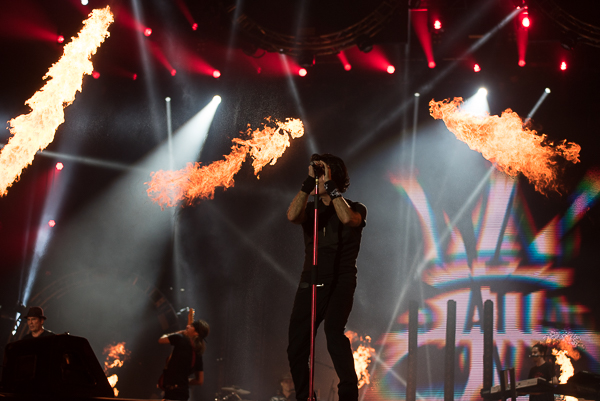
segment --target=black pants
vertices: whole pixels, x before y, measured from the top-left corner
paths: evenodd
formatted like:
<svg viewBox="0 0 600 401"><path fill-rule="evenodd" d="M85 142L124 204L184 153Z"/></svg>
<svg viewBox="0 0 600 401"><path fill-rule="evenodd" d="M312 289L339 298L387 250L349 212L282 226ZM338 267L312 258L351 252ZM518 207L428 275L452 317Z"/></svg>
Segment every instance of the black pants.
<svg viewBox="0 0 600 401"><path fill-rule="evenodd" d="M345 274L340 276L332 283L317 287L317 305L316 328L323 320L328 350L339 378L338 391L339 401L358 401L358 379L355 371L351 345L349 340L344 333L346 324L352 308L354 292L356 287L356 276L352 274ZM309 394L309 369L311 314L311 301L312 287L307 283L300 283L296 295L290 320L289 333L288 358L295 387L297 401L307 401Z"/></svg>

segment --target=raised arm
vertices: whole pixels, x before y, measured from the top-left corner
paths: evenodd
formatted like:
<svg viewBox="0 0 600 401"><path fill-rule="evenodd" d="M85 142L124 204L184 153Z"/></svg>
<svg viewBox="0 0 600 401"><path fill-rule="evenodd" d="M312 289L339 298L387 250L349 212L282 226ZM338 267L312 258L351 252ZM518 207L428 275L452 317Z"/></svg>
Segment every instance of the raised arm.
<svg viewBox="0 0 600 401"><path fill-rule="evenodd" d="M306 215L305 211L308 199L315 186L315 179L314 181L315 174L312 165L309 165L308 176L302 186L302 189L296 194L289 207L287 213L287 217L290 222L297 224L302 224L306 219Z"/></svg>

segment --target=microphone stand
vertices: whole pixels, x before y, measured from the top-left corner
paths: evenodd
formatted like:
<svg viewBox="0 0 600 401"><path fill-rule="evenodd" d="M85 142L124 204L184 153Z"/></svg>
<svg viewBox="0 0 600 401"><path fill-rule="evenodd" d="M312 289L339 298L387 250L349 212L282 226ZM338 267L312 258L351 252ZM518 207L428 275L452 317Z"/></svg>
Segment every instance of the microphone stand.
<svg viewBox="0 0 600 401"><path fill-rule="evenodd" d="M318 175L315 173L314 214L313 245L313 263L311 271L311 287L312 291L311 298L311 315L310 350L309 373L309 394L308 401L316 401L314 394L314 369L315 361L314 357L315 353L316 316L317 292L317 288L318 272L317 268L318 242L318 218L319 182Z"/></svg>

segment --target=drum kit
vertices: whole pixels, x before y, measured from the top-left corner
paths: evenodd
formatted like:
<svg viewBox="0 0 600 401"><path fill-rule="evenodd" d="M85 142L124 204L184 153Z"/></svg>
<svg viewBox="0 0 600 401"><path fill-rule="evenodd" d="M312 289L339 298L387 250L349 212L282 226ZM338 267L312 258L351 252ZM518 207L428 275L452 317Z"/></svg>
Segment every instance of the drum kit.
<svg viewBox="0 0 600 401"><path fill-rule="evenodd" d="M241 397L243 396L250 395L250 391L242 389L235 385L231 385L233 386L224 387L217 393L215 397L215 401L249 401L251 400L246 400Z"/></svg>

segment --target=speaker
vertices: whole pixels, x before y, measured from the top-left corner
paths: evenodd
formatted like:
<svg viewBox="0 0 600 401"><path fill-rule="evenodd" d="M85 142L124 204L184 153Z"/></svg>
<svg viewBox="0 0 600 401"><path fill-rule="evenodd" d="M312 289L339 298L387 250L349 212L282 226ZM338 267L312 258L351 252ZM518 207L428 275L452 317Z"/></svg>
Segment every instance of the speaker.
<svg viewBox="0 0 600 401"><path fill-rule="evenodd" d="M8 393L62 396L97 397L114 397L114 393L87 339L64 334L34 339L22 340L7 344L5 348L2 378L2 391Z"/></svg>

